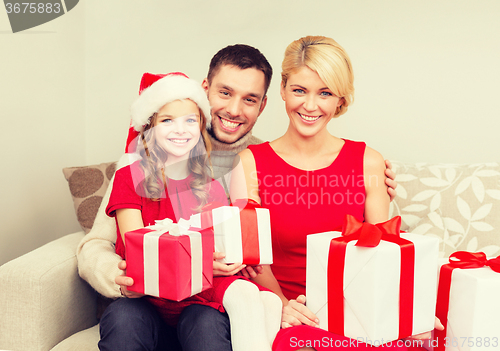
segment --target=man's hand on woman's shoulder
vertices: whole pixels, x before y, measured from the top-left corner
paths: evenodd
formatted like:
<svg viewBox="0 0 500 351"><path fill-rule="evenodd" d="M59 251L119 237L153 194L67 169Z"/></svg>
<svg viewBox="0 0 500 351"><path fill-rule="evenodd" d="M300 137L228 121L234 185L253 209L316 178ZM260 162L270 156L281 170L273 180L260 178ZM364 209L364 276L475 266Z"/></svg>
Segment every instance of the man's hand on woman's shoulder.
<svg viewBox="0 0 500 351"><path fill-rule="evenodd" d="M385 160L386 169L385 172L386 177L385 182L388 188L387 190L390 197L390 201L393 201L397 194L396 187L397 189L396 175L394 171L392 169L392 165L390 161L389 160Z"/></svg>

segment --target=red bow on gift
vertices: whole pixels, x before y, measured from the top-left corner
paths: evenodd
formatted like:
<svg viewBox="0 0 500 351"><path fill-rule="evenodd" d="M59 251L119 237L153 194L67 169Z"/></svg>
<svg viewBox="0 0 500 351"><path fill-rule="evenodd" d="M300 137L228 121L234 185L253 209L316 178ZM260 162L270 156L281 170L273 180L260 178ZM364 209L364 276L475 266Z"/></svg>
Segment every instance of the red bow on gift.
<svg viewBox="0 0 500 351"><path fill-rule="evenodd" d="M355 246L376 247L382 240L391 242L400 246L401 250L400 292L399 309L399 338L412 335L413 323L414 266L415 258L415 250L412 242L400 237L401 217L397 216L383 223L373 224L359 221L353 215L346 215L342 229L342 237L331 239L328 267L328 301L329 331L344 336L343 285L343 280L346 250L347 243L354 240L358 240Z"/></svg>
<svg viewBox="0 0 500 351"><path fill-rule="evenodd" d="M444 344L447 331L447 319L449 307L449 301L452 273L455 268L466 269L480 268L483 267L488 266L495 272L500 273L500 256L493 259L488 260L485 253L481 252L472 253L465 251L458 251L450 255L449 259L449 263L442 266L440 272L436 311L436 315L445 327L445 329L441 331L435 330L434 339L438 341L438 345L435 351L443 351L445 348Z"/></svg>
<svg viewBox="0 0 500 351"><path fill-rule="evenodd" d="M351 240L358 240L355 246L372 247L376 247L382 239L384 234L397 235L395 236L400 237L401 217L397 216L385 222L379 223L374 225L366 222L361 222L351 215L346 215L344 221L342 228L342 234L344 237L354 235L357 237L351 237Z"/></svg>
<svg viewBox="0 0 500 351"><path fill-rule="evenodd" d="M500 273L500 256L493 259L488 260L485 253L481 252L473 253L465 251L458 251L450 255L449 260L449 265L454 268L468 269L469 268L480 268L485 266L489 266L493 271Z"/></svg>

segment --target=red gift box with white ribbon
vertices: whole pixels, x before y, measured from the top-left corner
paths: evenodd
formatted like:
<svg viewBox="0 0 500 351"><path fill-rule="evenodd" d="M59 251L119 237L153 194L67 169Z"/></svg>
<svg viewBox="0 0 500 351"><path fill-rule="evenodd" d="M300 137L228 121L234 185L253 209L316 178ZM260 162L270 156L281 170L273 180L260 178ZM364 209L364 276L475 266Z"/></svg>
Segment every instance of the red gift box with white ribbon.
<svg viewBox="0 0 500 351"><path fill-rule="evenodd" d="M431 344L435 351L453 350L468 351L494 349L500 347L500 301L498 297L500 290L500 256L489 260L483 252L474 253L463 251L459 251L450 255L448 263L441 266L436 311L436 315L445 327L443 331L434 330L434 338Z"/></svg>
<svg viewBox="0 0 500 351"><path fill-rule="evenodd" d="M173 223L171 219L160 220L154 225L125 233L127 273L134 280L134 284L127 289L144 294L179 301L212 287L213 277L213 250L214 246L213 233L210 229L197 231L189 230L189 224L186 220L179 224Z"/></svg>
<svg viewBox="0 0 500 351"><path fill-rule="evenodd" d="M348 215L341 231L307 235L306 294L307 307L319 318L320 327L333 333L346 336L376 346L392 341L432 330L434 326L435 298L439 239L408 233L399 233L401 217L396 217L389 221L376 225L360 222Z"/></svg>
<svg viewBox="0 0 500 351"><path fill-rule="evenodd" d="M229 264L239 262L250 265L265 264L272 264L273 260L272 251L270 217L269 210L261 207L258 203L253 200L244 199L236 201L229 206L217 206L210 205L204 208L202 213L191 216L190 222L193 227L198 227L205 228L209 226L213 226L215 241L215 252L223 252L226 256L220 261Z"/></svg>

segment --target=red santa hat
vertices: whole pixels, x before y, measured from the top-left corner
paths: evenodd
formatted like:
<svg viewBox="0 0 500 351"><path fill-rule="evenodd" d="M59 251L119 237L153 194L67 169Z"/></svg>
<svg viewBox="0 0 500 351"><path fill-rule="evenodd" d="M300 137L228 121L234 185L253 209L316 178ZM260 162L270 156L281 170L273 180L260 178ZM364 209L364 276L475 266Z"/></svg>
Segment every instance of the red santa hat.
<svg viewBox="0 0 500 351"><path fill-rule="evenodd" d="M147 124L150 123L150 117L161 109L166 104L176 100L189 99L196 103L207 119L207 125L210 121L210 107L206 93L199 83L180 72L174 72L166 74L158 74L144 73L141 80L139 92L139 96L134 102L131 107L131 122L125 150L126 154L135 152L137 144L137 138Z"/></svg>

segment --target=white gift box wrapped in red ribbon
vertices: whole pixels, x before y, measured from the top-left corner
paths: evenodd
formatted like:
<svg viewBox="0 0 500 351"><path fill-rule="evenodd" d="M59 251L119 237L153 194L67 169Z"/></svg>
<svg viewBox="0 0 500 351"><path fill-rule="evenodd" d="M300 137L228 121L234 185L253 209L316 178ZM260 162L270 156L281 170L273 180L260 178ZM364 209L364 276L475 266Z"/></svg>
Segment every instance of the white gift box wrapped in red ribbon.
<svg viewBox="0 0 500 351"><path fill-rule="evenodd" d="M191 226L205 228L209 226L213 226L215 241L215 251L224 253L225 257L222 262L229 264L239 262L250 265L265 264L272 264L273 260L272 253L271 231L269 210L260 206L256 201L246 200L238 200L229 206L210 206L204 209L203 213L191 216Z"/></svg>
<svg viewBox="0 0 500 351"><path fill-rule="evenodd" d="M183 221L177 225L169 218L157 221L155 225L125 233L127 273L134 280L134 284L127 289L144 294L179 301L212 287L213 277L213 233L210 229L198 231L189 230L189 222Z"/></svg>
<svg viewBox="0 0 500 351"><path fill-rule="evenodd" d="M375 346L406 337L429 331L434 328L434 317L436 297L438 248L438 239L407 233L399 233L401 220L398 216L389 221L375 225L360 222L348 214L342 232L330 232L308 235L307 240L306 291L307 306L318 318L320 327L338 335L343 335Z"/></svg>
<svg viewBox="0 0 500 351"><path fill-rule="evenodd" d="M438 295L436 314L445 327L444 331L434 331L434 341L430 344L434 347L434 351L454 350L467 351L496 349L500 348L500 301L499 297L500 289L500 257L488 260L483 252L474 253L459 251L450 255L448 264L442 266L440 272Z"/></svg>

